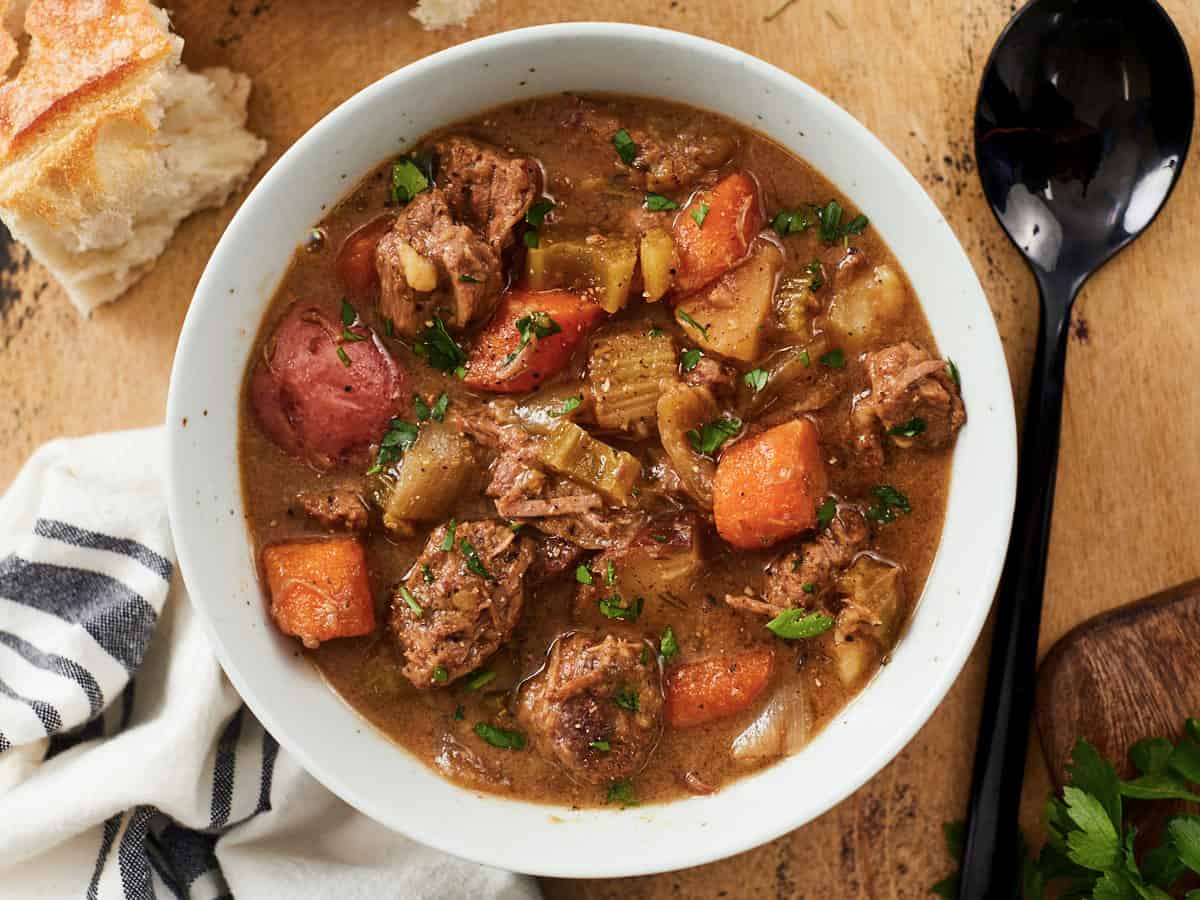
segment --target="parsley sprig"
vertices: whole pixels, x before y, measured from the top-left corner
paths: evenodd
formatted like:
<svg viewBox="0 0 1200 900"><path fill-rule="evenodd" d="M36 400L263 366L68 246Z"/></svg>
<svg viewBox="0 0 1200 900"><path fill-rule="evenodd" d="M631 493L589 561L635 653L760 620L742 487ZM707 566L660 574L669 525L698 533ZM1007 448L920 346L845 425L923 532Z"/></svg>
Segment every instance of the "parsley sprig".
<svg viewBox="0 0 1200 900"><path fill-rule="evenodd" d="M459 378L465 377L465 364L468 356L449 333L442 318L434 316L431 324L419 333L413 345L413 352L425 359L430 366L444 373L452 372Z"/></svg>
<svg viewBox="0 0 1200 900"><path fill-rule="evenodd" d="M515 324L520 336L520 341L516 349L507 355L501 364L501 368L505 368L518 358L534 339L542 339L561 332L562 328L549 314L543 311L536 311L517 319Z"/></svg>
<svg viewBox="0 0 1200 900"><path fill-rule="evenodd" d="M694 450L699 454L711 456L728 440L740 432L742 425L741 421L736 418L720 418L703 425L700 430L690 429L685 432L686 437Z"/></svg>

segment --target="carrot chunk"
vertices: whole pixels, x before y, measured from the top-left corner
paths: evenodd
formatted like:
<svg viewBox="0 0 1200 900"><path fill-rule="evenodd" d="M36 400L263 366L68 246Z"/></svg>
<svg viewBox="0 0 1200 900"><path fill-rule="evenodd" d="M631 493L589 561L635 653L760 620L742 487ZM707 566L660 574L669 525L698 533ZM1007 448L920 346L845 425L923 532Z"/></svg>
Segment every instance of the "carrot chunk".
<svg viewBox="0 0 1200 900"><path fill-rule="evenodd" d="M322 641L369 634L375 627L375 614L368 579L363 546L356 539L339 538L327 540L282 542L266 547L261 555L271 598L271 614L282 633L300 638L306 647L317 648Z"/></svg>
<svg viewBox="0 0 1200 900"><path fill-rule="evenodd" d="M665 712L667 723L673 727L688 727L703 724L741 712L752 705L769 683L773 667L773 652L768 648L709 658L680 666L669 671L665 683Z"/></svg>
<svg viewBox="0 0 1200 900"><path fill-rule="evenodd" d="M753 238L763 227L765 220L757 185L750 175L739 172L727 176L710 190L698 192L676 219L673 226L673 237L679 260L679 271L671 294L678 299L707 285L747 257Z"/></svg>
<svg viewBox="0 0 1200 900"><path fill-rule="evenodd" d="M335 268L341 280L351 294L357 297L367 297L379 285L379 277L375 262L376 247L393 225L393 218L385 215L375 219L351 233L344 241L336 261Z"/></svg>
<svg viewBox="0 0 1200 900"><path fill-rule="evenodd" d="M761 548L816 526L818 506L828 494L828 474L821 453L817 428L809 419L796 419L739 442L721 456L714 479L714 517L718 533L733 546L744 549Z"/></svg>
<svg viewBox="0 0 1200 900"><path fill-rule="evenodd" d="M498 393L517 393L531 390L564 368L583 339L606 315L601 306L579 295L564 291L542 291L512 290L504 297L489 323L479 335L467 366L466 384L477 389Z"/></svg>

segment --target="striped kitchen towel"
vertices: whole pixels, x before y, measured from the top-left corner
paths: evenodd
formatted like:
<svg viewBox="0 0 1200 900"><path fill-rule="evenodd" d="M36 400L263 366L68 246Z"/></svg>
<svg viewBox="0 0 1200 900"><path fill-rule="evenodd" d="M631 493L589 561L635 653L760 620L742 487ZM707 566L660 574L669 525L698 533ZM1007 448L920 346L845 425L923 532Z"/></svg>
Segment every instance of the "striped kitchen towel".
<svg viewBox="0 0 1200 900"><path fill-rule="evenodd" d="M539 892L531 879L460 861L414 843L365 818L333 796L295 764L245 707L223 675L176 574L161 482L164 438L161 428L48 443L31 458L0 503L0 898L115 900L249 898L487 898L533 900Z"/></svg>

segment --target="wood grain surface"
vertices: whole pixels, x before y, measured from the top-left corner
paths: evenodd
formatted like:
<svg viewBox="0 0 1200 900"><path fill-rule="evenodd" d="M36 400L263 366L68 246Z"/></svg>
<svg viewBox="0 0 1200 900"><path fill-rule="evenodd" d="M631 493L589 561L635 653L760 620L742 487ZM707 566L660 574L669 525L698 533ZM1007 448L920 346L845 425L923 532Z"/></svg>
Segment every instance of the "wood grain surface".
<svg viewBox="0 0 1200 900"><path fill-rule="evenodd" d="M351 93L396 68L448 45L492 32L538 23L602 18L675 28L734 45L805 79L863 121L924 184L960 238L985 286L1005 347L1018 400L1023 405L1034 336L1036 292L1031 278L986 208L973 168L971 125L977 83L990 46L1016 6L989 0L797 0L770 22L763 15L777 0L612 0L491 0L467 27L431 34L420 31L402 0L166 0L192 66L229 65L254 77L250 125L271 144L256 177L309 126ZM1042 639L1045 648L1081 620L1200 574L1200 518L1195 515L1200 483L1200 332L1193 244L1200 221L1200 161L1192 159L1167 210L1147 235L1092 280L1079 300L1070 349L1063 440ZM176 338L203 264L240 198L224 208L188 219L150 275L122 300L81 321L58 288L19 252L0 259L0 484L6 485L33 447L53 437L161 422ZM940 839L941 823L964 814L986 659L986 635L945 702L896 760L852 797L813 823L765 847L699 869L622 881L546 882L547 897L643 900L672 898L919 898L949 868ZM1039 754L1031 752L1023 818L1036 836L1041 803L1050 784ZM1196 60L1200 60L1200 5L1191 0L1164 0Z"/></svg>

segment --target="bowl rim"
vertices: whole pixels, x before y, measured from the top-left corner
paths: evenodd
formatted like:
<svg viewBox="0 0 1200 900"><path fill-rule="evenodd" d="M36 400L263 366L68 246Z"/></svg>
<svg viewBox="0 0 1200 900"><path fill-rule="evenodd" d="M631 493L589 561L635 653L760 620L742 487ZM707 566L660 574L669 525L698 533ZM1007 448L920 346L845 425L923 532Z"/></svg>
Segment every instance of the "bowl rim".
<svg viewBox="0 0 1200 900"><path fill-rule="evenodd" d="M1015 498L1017 452L1012 393L1001 343L983 290L963 249L928 194L902 164L865 126L814 88L778 67L724 44L672 30L623 23L567 22L503 31L450 47L404 66L360 90L326 114L285 151L250 193L218 242L198 284L183 327L172 370L167 406L168 454L167 477L168 506L181 574L186 585L198 587L191 597L225 672L249 707L272 734L319 782L370 818L436 849L484 864L550 877L616 877L655 873L703 864L754 848L811 821L860 788L898 754L935 711L963 668L989 613L1005 554ZM749 77L800 96L835 122L843 135L857 142L893 177L905 180L920 195L921 213L929 216L960 275L973 283L972 311L984 333L974 337L990 344L987 377L992 382L995 431L988 434L995 455L989 461L991 532L1006 539L981 552L980 567L973 572L975 605L955 640L940 656L936 679L902 715L905 722L857 760L854 769L823 786L821 799L798 812L743 816L688 846L675 845L662 861L646 853L615 859L593 852L586 863L561 855L498 851L487 841L467 845L448 829L418 816L381 808L379 799L351 784L336 765L328 767L309 752L308 735L288 725L240 668L219 619L218 600L203 591L211 573L205 571L199 543L213 536L189 510L203 488L188 470L197 453L180 421L194 413L189 383L205 356L197 345L201 322L224 289L220 275L221 264L232 253L241 224L257 215L258 200L287 175L288 166L312 151L321 136L358 115L359 108L407 81L436 69L458 65L514 45L568 37L661 42L678 51L703 54L749 70ZM839 720L876 686L868 683L813 742L847 722ZM949 511L959 478L954 478L947 491L947 512L937 550L940 558L950 518ZM482 802L496 799L433 774L456 791ZM534 806L546 817L562 808L500 798L510 808ZM742 785L783 768L790 760L782 760L736 782ZM586 810L580 820L595 824L601 815L625 815L614 810ZM658 812L708 798L693 798L644 808ZM635 831L647 815L626 818ZM268 299L277 289L274 283L264 286ZM925 606L924 593L912 617ZM749 128L755 124L730 116ZM734 792L728 786L715 796ZM669 91L655 94L671 100Z"/></svg>

